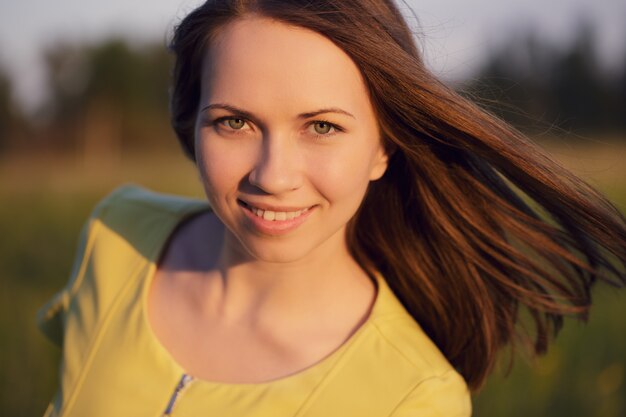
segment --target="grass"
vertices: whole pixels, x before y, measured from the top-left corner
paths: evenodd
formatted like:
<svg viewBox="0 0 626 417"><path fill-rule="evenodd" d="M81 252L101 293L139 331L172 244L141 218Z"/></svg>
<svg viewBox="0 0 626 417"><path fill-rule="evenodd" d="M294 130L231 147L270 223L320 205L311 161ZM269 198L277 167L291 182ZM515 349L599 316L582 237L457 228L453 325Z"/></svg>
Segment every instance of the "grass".
<svg viewBox="0 0 626 417"><path fill-rule="evenodd" d="M139 183L159 191L201 196L202 191L193 167L174 149L171 155L128 155L114 161L82 160L66 156L13 157L0 160L0 403L1 416L41 416L55 389L59 351L39 334L35 326L35 311L66 281L80 227L95 203L115 186L125 182ZM596 304L587 325L570 321L546 356L538 359L519 357L510 375L504 378L504 371L495 371L484 389L474 397L475 416L579 416L618 417L626 414L626 295L606 286L593 293ZM564 164L599 188L626 212L626 145L607 144L574 148L553 143L549 148L552 154Z"/></svg>

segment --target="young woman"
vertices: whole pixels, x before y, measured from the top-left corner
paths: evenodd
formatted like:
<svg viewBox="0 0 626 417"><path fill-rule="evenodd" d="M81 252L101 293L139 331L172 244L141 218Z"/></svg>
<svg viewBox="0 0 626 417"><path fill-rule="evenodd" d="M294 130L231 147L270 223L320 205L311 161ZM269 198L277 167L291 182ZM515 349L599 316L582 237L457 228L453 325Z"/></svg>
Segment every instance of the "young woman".
<svg viewBox="0 0 626 417"><path fill-rule="evenodd" d="M122 187L101 202L85 225L70 282L39 313L43 332L63 347L60 388L46 416L220 415L225 416L470 416L469 390L481 387L502 348L517 341L522 307L534 325L534 350L541 354L567 314L584 318L589 308L591 286L598 278L621 286L625 281L626 221L603 197L546 157L518 133L439 83L425 68L397 6L388 0L259 1L210 0L189 14L176 29L171 47L176 56L171 105L173 126L185 150L197 166L209 203L153 193L137 187Z"/></svg>

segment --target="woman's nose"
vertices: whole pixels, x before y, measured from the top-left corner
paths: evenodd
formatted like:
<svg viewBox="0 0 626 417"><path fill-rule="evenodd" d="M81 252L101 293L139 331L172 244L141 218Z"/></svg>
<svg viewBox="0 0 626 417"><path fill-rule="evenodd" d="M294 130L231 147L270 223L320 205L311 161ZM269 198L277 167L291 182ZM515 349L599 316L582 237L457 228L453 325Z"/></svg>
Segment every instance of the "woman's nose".
<svg viewBox="0 0 626 417"><path fill-rule="evenodd" d="M300 187L303 181L301 166L298 156L297 148L295 144L287 138L279 138L277 136L264 138L255 165L249 175L249 183L269 194L279 194L294 190Z"/></svg>

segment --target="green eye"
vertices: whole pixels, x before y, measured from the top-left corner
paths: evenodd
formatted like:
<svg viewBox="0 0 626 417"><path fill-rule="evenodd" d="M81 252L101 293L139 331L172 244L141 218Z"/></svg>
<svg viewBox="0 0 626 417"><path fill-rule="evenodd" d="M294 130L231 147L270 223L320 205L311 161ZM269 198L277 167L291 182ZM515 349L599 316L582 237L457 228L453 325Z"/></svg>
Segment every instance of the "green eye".
<svg viewBox="0 0 626 417"><path fill-rule="evenodd" d="M315 122L314 125L316 133L321 134L325 134L329 133L329 132L332 127L329 123L323 122Z"/></svg>
<svg viewBox="0 0 626 417"><path fill-rule="evenodd" d="M239 130L239 129L243 128L243 127L245 123L243 119L236 118L232 118L227 120L228 125L233 129Z"/></svg>

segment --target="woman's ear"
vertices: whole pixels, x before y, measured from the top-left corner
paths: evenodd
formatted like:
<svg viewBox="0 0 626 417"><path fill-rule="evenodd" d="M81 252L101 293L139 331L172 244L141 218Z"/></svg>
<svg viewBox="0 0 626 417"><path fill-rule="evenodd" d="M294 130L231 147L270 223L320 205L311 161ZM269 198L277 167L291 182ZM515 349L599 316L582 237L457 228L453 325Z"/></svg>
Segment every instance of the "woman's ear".
<svg viewBox="0 0 626 417"><path fill-rule="evenodd" d="M375 157L373 160L372 166L369 177L370 181L374 181L379 179L383 176L386 171L388 166L389 158L388 152L381 144L378 149Z"/></svg>

